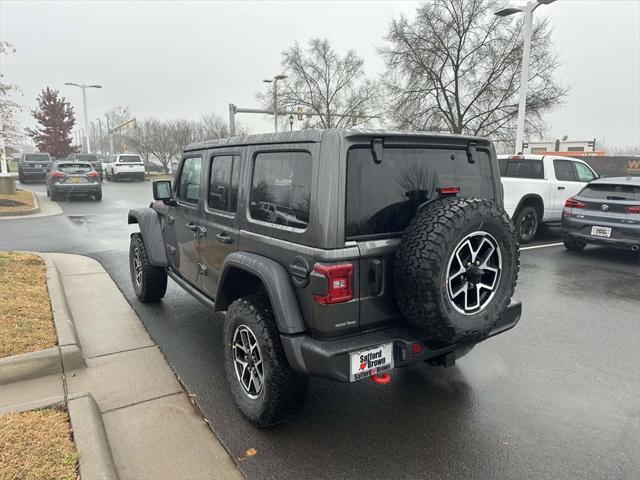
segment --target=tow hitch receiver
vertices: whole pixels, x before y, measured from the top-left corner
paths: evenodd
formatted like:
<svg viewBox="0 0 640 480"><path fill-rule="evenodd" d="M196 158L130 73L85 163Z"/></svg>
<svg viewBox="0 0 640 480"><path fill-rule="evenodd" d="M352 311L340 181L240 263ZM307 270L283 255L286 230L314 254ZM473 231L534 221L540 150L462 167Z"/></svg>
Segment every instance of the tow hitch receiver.
<svg viewBox="0 0 640 480"><path fill-rule="evenodd" d="M374 383L382 385L390 384L391 382L391 376L389 373L385 372L385 373L374 374L370 377Z"/></svg>

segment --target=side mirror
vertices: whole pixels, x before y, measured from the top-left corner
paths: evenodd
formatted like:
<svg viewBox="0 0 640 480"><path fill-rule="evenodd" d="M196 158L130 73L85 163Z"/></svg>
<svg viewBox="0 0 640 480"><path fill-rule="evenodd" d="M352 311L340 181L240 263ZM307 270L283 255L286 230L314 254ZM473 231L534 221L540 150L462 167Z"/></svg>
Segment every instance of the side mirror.
<svg viewBox="0 0 640 480"><path fill-rule="evenodd" d="M154 200L158 200L162 201L167 204L172 203L172 196L171 181L165 180L159 180L153 182L152 186L153 190L153 196Z"/></svg>

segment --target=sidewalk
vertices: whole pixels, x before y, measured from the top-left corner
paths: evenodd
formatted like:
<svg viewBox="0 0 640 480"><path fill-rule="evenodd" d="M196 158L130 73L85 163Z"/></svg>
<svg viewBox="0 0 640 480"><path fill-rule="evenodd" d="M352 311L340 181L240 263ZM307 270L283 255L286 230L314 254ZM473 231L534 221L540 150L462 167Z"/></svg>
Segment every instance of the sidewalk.
<svg viewBox="0 0 640 480"><path fill-rule="evenodd" d="M78 369L78 362L67 366L63 356L62 373L3 385L0 391L0 413L30 409L58 402L84 402L78 411L90 409L94 402L85 402L93 396L103 423L118 479L241 479L242 475L204 420L192 405L158 347L151 339L137 316L104 269L99 263L86 257L64 254L40 254L49 265L47 275L59 274L69 311L87 367ZM84 452L79 446L81 466ZM91 480L85 473L82 480Z"/></svg>

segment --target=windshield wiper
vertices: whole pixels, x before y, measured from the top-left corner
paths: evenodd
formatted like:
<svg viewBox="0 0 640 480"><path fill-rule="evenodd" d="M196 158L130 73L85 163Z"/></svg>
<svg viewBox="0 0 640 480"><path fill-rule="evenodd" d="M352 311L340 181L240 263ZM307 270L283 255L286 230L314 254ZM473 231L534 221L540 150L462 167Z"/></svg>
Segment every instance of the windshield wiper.
<svg viewBox="0 0 640 480"><path fill-rule="evenodd" d="M607 196L606 198L609 200L630 200L629 198L618 196Z"/></svg>

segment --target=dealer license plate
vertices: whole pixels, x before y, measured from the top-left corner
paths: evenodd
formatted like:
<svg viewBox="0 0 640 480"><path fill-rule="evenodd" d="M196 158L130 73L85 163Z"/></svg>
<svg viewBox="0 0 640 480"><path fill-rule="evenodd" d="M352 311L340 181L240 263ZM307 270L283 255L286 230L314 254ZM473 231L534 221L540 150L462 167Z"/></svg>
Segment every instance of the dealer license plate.
<svg viewBox="0 0 640 480"><path fill-rule="evenodd" d="M77 184L81 183L81 178L79 177L72 177L69 179L69 183Z"/></svg>
<svg viewBox="0 0 640 480"><path fill-rule="evenodd" d="M591 233L592 236L603 237L609 238L611 236L612 228L606 227L596 226L592 226Z"/></svg>
<svg viewBox="0 0 640 480"><path fill-rule="evenodd" d="M393 352L393 343L389 343L357 352L350 352L350 381L352 382L366 378L392 369L394 365Z"/></svg>

